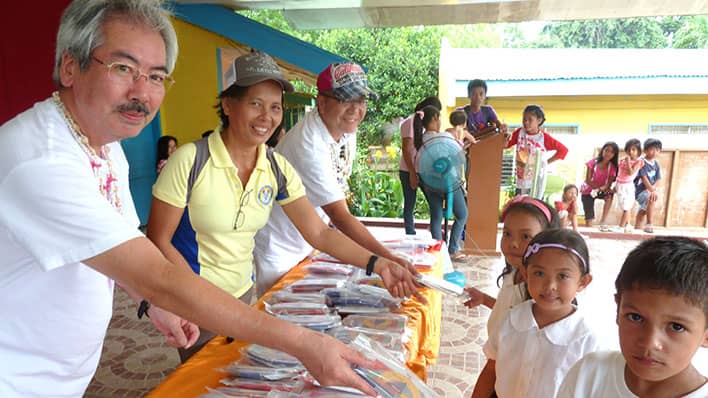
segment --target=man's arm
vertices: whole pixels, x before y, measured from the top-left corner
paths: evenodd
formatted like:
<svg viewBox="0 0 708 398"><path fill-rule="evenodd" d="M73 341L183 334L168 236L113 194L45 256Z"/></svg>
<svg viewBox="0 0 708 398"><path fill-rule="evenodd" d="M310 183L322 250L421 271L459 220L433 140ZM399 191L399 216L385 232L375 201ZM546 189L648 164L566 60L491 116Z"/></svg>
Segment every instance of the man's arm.
<svg viewBox="0 0 708 398"><path fill-rule="evenodd" d="M172 265L147 238L134 238L107 251L84 261L89 266L133 290L150 302L177 314L219 334L233 336L239 339L263 345L289 353L298 358L320 383L327 385L345 385L360 389L366 393L375 395L373 389L350 369L349 362L375 367L373 362L366 359L362 355L328 336L302 328L253 309L184 267ZM327 347L327 351L320 348Z"/></svg>
<svg viewBox="0 0 708 398"><path fill-rule="evenodd" d="M373 252L365 249L344 234L327 226L319 217L306 196L282 206L283 210L299 231L310 245L343 261L365 269ZM394 297L408 297L414 295L424 301L424 298L417 293L417 287L414 282L413 274L417 273L414 267L406 268L381 256L375 263L373 271L382 276L386 287Z"/></svg>
<svg viewBox="0 0 708 398"><path fill-rule="evenodd" d="M360 221L350 213L345 200L340 200L322 206L322 208L329 217L332 223L345 235L357 243L375 254L401 264L410 269L410 263L407 261L393 254L380 243L376 239Z"/></svg>

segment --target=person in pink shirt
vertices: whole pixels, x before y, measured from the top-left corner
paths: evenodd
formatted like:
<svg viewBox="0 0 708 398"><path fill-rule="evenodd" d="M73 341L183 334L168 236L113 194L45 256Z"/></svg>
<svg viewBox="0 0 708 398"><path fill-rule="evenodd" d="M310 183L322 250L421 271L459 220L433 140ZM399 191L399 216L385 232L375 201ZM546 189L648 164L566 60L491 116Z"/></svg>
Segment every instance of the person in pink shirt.
<svg viewBox="0 0 708 398"><path fill-rule="evenodd" d="M598 156L590 160L586 163L587 169L586 178L581 187L581 199L584 211L585 227L591 227L595 218L594 203L597 198L604 201L600 225L600 230L604 232L608 232L609 228L606 224L606 218L612 203L614 192L611 187L617 177L619 153L619 146L614 142L607 142L602 147Z"/></svg>
<svg viewBox="0 0 708 398"><path fill-rule="evenodd" d="M517 181L516 196L525 194L542 200L546 179L545 174L545 167L556 160L564 159L568 151L567 147L555 139L547 132L541 128L546 119L543 109L540 105L528 105L523 111L523 127L516 129L506 143L506 149L516 145L516 175ZM549 159L544 156L546 151L556 151Z"/></svg>
<svg viewBox="0 0 708 398"><path fill-rule="evenodd" d="M629 214L634 204L635 196L635 188L634 181L640 169L643 167L644 161L638 157L642 154L641 143L638 139L631 139L626 142L624 149L627 156L622 159L619 163L619 168L615 190L617 194L620 206L622 209L622 216L619 224L619 228L624 230L625 233L631 233L633 228L629 222Z"/></svg>
<svg viewBox="0 0 708 398"><path fill-rule="evenodd" d="M402 121L400 128L402 141L402 155L399 162L399 176L401 183L404 199L404 210L403 212L405 231L407 235L415 235L414 214L417 193L417 189L419 184L418 177L415 171L415 160L417 152L414 143L414 139L413 120L416 114L414 113ZM432 96L426 98L415 106L416 112L429 105L434 106L439 110L443 107L438 97Z"/></svg>

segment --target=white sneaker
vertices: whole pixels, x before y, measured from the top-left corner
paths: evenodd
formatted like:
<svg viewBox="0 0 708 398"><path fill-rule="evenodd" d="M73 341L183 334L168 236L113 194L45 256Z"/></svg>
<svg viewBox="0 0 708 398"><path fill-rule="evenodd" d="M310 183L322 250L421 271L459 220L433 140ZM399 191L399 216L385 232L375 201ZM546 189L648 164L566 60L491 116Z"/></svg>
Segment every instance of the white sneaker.
<svg viewBox="0 0 708 398"><path fill-rule="evenodd" d="M624 228L624 233L632 233L634 228L633 227L631 224L627 224Z"/></svg>

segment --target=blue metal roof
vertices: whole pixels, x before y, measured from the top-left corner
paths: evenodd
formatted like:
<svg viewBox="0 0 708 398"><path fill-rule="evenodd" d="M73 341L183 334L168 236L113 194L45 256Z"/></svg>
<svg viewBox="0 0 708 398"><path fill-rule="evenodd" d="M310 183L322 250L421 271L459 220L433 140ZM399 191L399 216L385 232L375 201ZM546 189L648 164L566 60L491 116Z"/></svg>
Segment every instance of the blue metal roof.
<svg viewBox="0 0 708 398"><path fill-rule="evenodd" d="M336 62L343 62L348 60L340 56L245 17L236 13L232 10L221 6L206 4L188 4L174 3L172 7L175 17L232 40L262 51L272 56L316 75L330 64Z"/></svg>

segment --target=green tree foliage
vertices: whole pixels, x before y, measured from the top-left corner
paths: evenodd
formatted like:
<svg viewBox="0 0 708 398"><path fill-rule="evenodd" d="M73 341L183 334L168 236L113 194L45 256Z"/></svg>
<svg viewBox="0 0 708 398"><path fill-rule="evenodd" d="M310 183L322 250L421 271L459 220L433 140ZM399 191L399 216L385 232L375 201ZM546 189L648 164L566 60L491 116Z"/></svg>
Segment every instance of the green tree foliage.
<svg viewBox="0 0 708 398"><path fill-rule="evenodd" d="M542 36L546 36L538 44L543 47L586 48L666 48L668 43L659 19L653 18L628 18L625 19L589 20L556 22L548 25L544 28Z"/></svg>
<svg viewBox="0 0 708 398"><path fill-rule="evenodd" d="M681 25L676 30L673 40L673 47L678 48L701 48L703 49L708 48L708 16L696 16L689 18Z"/></svg>

